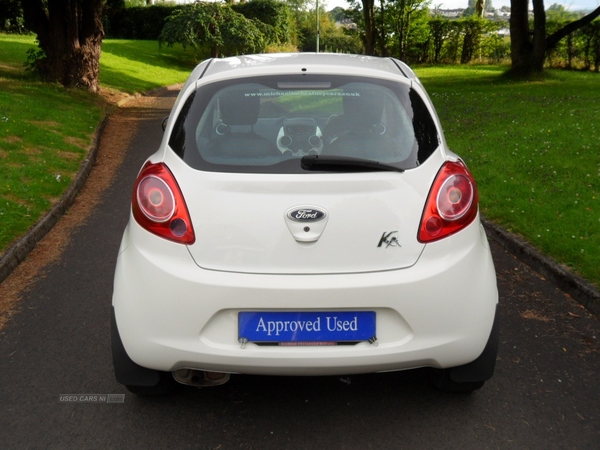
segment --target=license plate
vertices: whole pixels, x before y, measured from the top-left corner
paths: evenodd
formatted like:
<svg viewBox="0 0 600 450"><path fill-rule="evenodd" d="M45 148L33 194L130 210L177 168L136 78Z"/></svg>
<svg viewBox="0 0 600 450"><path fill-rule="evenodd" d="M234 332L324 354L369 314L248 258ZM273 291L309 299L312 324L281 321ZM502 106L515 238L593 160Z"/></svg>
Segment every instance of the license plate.
<svg viewBox="0 0 600 450"><path fill-rule="evenodd" d="M238 312L238 339L250 342L293 343L326 343L368 341L376 336L376 315L374 311L366 311L344 312L334 311L336 312Z"/></svg>

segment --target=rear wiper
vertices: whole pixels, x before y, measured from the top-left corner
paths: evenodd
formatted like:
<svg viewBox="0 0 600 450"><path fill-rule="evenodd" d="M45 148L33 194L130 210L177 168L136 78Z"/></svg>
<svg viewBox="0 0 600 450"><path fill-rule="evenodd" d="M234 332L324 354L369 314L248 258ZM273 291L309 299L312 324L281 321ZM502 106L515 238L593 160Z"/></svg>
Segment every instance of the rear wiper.
<svg viewBox="0 0 600 450"><path fill-rule="evenodd" d="M378 171L394 171L402 173L405 170L395 166L377 161L351 157L339 156L307 155L301 158L301 166L303 170L318 171L347 172Z"/></svg>

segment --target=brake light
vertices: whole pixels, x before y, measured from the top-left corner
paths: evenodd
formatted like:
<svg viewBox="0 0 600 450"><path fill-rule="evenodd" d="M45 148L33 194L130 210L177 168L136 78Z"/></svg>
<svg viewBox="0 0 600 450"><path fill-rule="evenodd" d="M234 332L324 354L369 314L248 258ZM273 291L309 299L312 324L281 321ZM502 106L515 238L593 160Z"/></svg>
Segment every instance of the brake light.
<svg viewBox="0 0 600 450"><path fill-rule="evenodd" d="M460 161L458 162L448 162L443 165L436 177L428 197L422 217L418 236L418 240L423 243L432 242L454 234L472 223L477 215L478 207L478 195L475 181L465 165Z"/></svg>
<svg viewBox="0 0 600 450"><path fill-rule="evenodd" d="M162 163L155 164L147 163L140 173L135 183L132 198L132 206L133 216L140 226L154 234L178 243L187 244L194 244L195 236L187 207L180 189L173 175L166 165Z"/></svg>

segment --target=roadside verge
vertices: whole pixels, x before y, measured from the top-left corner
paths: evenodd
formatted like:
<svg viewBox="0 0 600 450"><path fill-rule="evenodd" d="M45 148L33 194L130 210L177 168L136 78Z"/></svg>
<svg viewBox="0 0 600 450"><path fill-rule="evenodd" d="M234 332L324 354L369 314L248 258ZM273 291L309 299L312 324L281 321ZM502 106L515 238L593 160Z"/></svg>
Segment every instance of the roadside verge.
<svg viewBox="0 0 600 450"><path fill-rule="evenodd" d="M530 244L524 240L493 223L483 217L482 221L488 237L492 238L518 259L526 264L581 304L592 313L600 317L600 292L590 283L573 273L567 268L559 264L551 258L542 254Z"/></svg>
<svg viewBox="0 0 600 450"><path fill-rule="evenodd" d="M483 218L482 221L489 237L502 245L505 249L585 307L595 315L600 316L600 292L592 285L552 259L544 255L524 240L493 223ZM10 247L0 259L0 284L4 281L25 259L46 234L50 232L60 219L72 206L91 173L97 158L103 133L109 120L116 109L107 114L96 130L94 141L85 160L81 163L78 174L57 204L24 236ZM160 97L170 90L177 89L179 85L159 89L148 92L144 96Z"/></svg>
<svg viewBox="0 0 600 450"><path fill-rule="evenodd" d="M47 214L43 217L20 239L9 248L0 260L0 283L6 279L13 271L27 256L31 252L35 246L54 226L74 202L77 196L85 184L91 172L97 157L99 146L99 140L111 112L109 112L102 121L95 131L94 141L87 156L81 164L78 173L69 187L62 197L51 209Z"/></svg>

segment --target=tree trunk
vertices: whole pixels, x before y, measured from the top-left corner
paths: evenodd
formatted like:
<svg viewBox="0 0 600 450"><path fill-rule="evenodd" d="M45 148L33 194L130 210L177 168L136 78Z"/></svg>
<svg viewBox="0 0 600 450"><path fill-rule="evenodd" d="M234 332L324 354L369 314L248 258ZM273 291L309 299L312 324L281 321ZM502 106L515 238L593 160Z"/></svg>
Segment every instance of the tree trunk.
<svg viewBox="0 0 600 450"><path fill-rule="evenodd" d="M380 7L381 25L380 34L380 56L387 56L388 51L387 50L386 40L385 19L385 15L384 0L380 0Z"/></svg>
<svg viewBox="0 0 600 450"><path fill-rule="evenodd" d="M511 0L511 17L510 21L511 43L511 73L526 75L533 72L542 72L547 52L555 47L561 39L588 24L600 15L600 7L584 17L565 26L546 38L546 17L543 0L533 0L534 20L534 29L530 30L529 25L528 10L529 0Z"/></svg>
<svg viewBox="0 0 600 450"><path fill-rule="evenodd" d="M550 50L556 47L556 46L561 39L579 29L587 25L592 22L595 18L600 17L600 5L598 8L580 19L570 23L558 30L547 38L547 49Z"/></svg>
<svg viewBox="0 0 600 450"><path fill-rule="evenodd" d="M103 0L28 0L22 2L26 27L37 34L40 49L44 52L45 56L35 63L43 78L48 81L57 82L68 88L80 87L97 93L99 86L98 78L102 39L104 35L102 23L102 16Z"/></svg>
<svg viewBox="0 0 600 450"><path fill-rule="evenodd" d="M534 22L533 38L532 69L536 72L543 72L546 54L546 15L543 0L533 0Z"/></svg>
<svg viewBox="0 0 600 450"><path fill-rule="evenodd" d="M375 42L376 30L374 12L374 0L362 0L363 8L363 15L365 23L365 55L375 55Z"/></svg>
<svg viewBox="0 0 600 450"><path fill-rule="evenodd" d="M398 23L397 29L398 41L398 59L404 62L406 57L404 44L405 42L405 32L406 32L404 20L405 16L406 2L405 0L399 0Z"/></svg>
<svg viewBox="0 0 600 450"><path fill-rule="evenodd" d="M533 60L533 45L531 41L528 14L528 10L529 0L511 0L510 34L511 36L511 70L513 73L524 74L530 73L533 68L532 64Z"/></svg>
<svg viewBox="0 0 600 450"><path fill-rule="evenodd" d="M402 61L408 62L407 51L408 53L408 46L409 34L411 22L411 17L413 10L408 9L406 16L404 26L403 38L402 49Z"/></svg>
<svg viewBox="0 0 600 450"><path fill-rule="evenodd" d="M475 39L473 30L468 26L467 27L463 42L463 46L461 56L461 64L468 64L472 60L474 44L474 39Z"/></svg>
<svg viewBox="0 0 600 450"><path fill-rule="evenodd" d="M484 18L486 1L484 0L476 0L475 5L475 15L480 18Z"/></svg>

